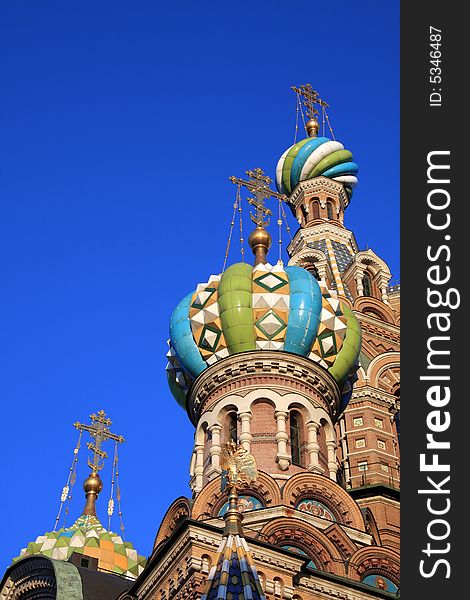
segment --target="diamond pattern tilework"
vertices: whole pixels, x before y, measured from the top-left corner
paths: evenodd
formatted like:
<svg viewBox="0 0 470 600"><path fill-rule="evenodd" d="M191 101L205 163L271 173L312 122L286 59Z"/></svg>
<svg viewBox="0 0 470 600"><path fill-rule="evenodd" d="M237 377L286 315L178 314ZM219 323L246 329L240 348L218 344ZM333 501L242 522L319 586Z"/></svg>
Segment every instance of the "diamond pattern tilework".
<svg viewBox="0 0 470 600"><path fill-rule="evenodd" d="M221 277L218 275L210 277L208 283L203 283L198 285L192 299L189 314L192 334L203 359L210 365L217 360L220 353L227 349L220 319L218 301L218 288Z"/></svg>
<svg viewBox="0 0 470 600"><path fill-rule="evenodd" d="M286 323L272 310L271 309L255 322L255 326L269 339L273 339L277 335L279 335L286 326Z"/></svg>
<svg viewBox="0 0 470 600"><path fill-rule="evenodd" d="M135 579L140 575L146 563L145 557L138 555L137 552L129 542L124 542L120 536L105 529L96 517L88 515L83 515L69 528L62 528L57 531L47 533L39 537L22 550L18 558L38 554L44 555L57 560L68 560L74 551L97 559L99 568Z"/></svg>
<svg viewBox="0 0 470 600"><path fill-rule="evenodd" d="M290 295L290 289L287 275L282 265L259 264L253 270L252 292L253 296L253 313L255 333L256 349L282 350L286 332L289 311Z"/></svg>
<svg viewBox="0 0 470 600"><path fill-rule="evenodd" d="M347 329L347 321L341 310L341 305L339 299L333 294L322 284L320 284L322 292L322 305L321 320L318 332L310 353L309 358L317 362L327 368L333 364L340 349L341 349Z"/></svg>
<svg viewBox="0 0 470 600"><path fill-rule="evenodd" d="M352 255L350 249L344 244L331 240L331 244L335 257L340 274L344 272L352 261ZM308 243L307 246L313 249L318 249L324 253L331 268L331 262L327 247L325 240L316 240ZM348 287L344 284L344 291L346 296L352 301L353 299ZM336 283L332 282L331 287L336 289Z"/></svg>
<svg viewBox="0 0 470 600"><path fill-rule="evenodd" d="M333 249L338 267L340 272L344 272L352 261L352 256L351 252L348 247L344 244L331 239L331 244Z"/></svg>
<svg viewBox="0 0 470 600"><path fill-rule="evenodd" d="M178 359L170 343L170 340L168 340L169 349L166 355L168 360L166 370L172 374L177 382L185 394L188 390L192 382L190 377L183 371Z"/></svg>

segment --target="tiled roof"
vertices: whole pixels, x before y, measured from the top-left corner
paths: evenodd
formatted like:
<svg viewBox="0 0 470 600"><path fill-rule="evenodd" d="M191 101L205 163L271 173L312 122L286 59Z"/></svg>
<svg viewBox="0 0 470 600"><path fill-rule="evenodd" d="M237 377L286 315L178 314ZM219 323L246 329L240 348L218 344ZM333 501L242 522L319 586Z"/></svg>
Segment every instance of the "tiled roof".
<svg viewBox="0 0 470 600"><path fill-rule="evenodd" d="M246 541L241 535L228 534L224 536L219 547L217 558L209 574L205 590L200 600L266 600L260 582L259 578Z"/></svg>
<svg viewBox="0 0 470 600"><path fill-rule="evenodd" d="M117 534L105 529L96 516L82 515L71 527L46 533L40 536L20 552L20 557L35 555L43 555L56 560L68 560L73 552L98 559L98 568L135 579L142 571L146 562L145 557L138 555L131 542L126 542Z"/></svg>

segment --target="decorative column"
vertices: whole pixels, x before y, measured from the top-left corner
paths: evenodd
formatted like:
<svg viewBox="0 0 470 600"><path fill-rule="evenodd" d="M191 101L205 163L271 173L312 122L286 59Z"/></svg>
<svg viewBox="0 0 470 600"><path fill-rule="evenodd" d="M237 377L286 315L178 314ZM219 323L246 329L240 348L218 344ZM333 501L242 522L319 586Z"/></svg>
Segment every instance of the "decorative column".
<svg viewBox="0 0 470 600"><path fill-rule="evenodd" d="M356 287L358 296L363 296L364 294L364 290L362 278L363 274L361 271L361 273L357 273L355 279L356 283Z"/></svg>
<svg viewBox="0 0 470 600"><path fill-rule="evenodd" d="M342 453L343 457L342 462L346 483L347 488L351 487L351 476L349 462L349 454L344 414L340 418L339 422L340 432L340 440L342 449Z"/></svg>
<svg viewBox="0 0 470 600"><path fill-rule="evenodd" d="M387 304L389 303L388 300L388 281L384 275L381 275L380 279L378 283L380 289L382 301Z"/></svg>
<svg viewBox="0 0 470 600"><path fill-rule="evenodd" d="M308 435L307 449L309 456L309 463L308 467L309 471L316 473L323 473L323 470L319 463L319 455L320 447L317 441L317 435L320 424L315 422L311 421L306 424Z"/></svg>
<svg viewBox="0 0 470 600"><path fill-rule="evenodd" d="M328 457L328 466L330 479L336 481L336 477L338 468L336 460L336 442L333 440L326 442Z"/></svg>
<svg viewBox="0 0 470 600"><path fill-rule="evenodd" d="M221 435L222 426L216 423L209 428L211 435L211 442L210 451L211 461L211 465L207 473L208 480L210 480L220 474L221 470L220 464L221 446L220 433Z"/></svg>
<svg viewBox="0 0 470 600"><path fill-rule="evenodd" d="M241 432L239 438L241 444L250 454L251 450L251 444L252 440L251 429L251 424L252 416L251 412L244 412L239 414L239 418L241 423Z"/></svg>
<svg viewBox="0 0 470 600"><path fill-rule="evenodd" d="M195 450L194 448L195 455L194 478L194 488L193 488L196 493L200 491L203 487L204 460L204 444L195 444Z"/></svg>
<svg viewBox="0 0 470 600"><path fill-rule="evenodd" d="M277 424L277 431L275 437L277 444L277 452L276 461L278 464L280 469L284 471L289 468L291 461L291 456L287 452L287 448L288 436L286 430L286 421L289 414L285 411L276 411L275 416Z"/></svg>
<svg viewBox="0 0 470 600"><path fill-rule="evenodd" d="M387 304L388 304L388 291L387 287L381 287L381 289L382 301Z"/></svg>

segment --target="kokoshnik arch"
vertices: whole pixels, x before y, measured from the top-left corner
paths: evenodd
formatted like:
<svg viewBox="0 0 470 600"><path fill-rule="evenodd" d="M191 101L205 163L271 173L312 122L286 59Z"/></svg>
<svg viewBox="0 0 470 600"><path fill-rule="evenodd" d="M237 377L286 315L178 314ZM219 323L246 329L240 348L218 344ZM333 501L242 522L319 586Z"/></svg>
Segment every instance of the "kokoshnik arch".
<svg viewBox="0 0 470 600"><path fill-rule="evenodd" d="M126 588L118 590L110 574L116 562L116 548L88 567L79 566L70 581L77 599L165 600L182 599L225 600L260 599L312 600L342 597L356 599L396 597L399 585L399 324L400 318L399 285L390 286L391 274L386 264L372 249L359 250L353 233L344 226L344 216L358 182L358 167L351 153L333 134L326 103L309 84L294 88L298 111L306 121L306 137L282 152L275 174L277 193L270 189L271 179L258 168L247 172L248 180L231 178L238 187L236 207L241 207L240 189L248 188L255 226L248 240L254 255L254 265L240 261L198 283L176 306L171 316L167 373L170 390L195 427L194 447L190 464L190 497L177 498L167 511L146 564L136 552L126 553ZM62 561L69 564L74 551L51 554L38 542L6 572L0 594L1 599L65 598ZM287 205L300 225L287 248L289 263L270 261L269 198ZM228 442L256 461L258 476L244 483L237 496L225 493L223 455ZM93 511L99 491L92 471L84 489L93 495ZM100 552L114 534L103 533L94 522ZM79 519L66 545L70 548L82 523ZM88 570L95 570L94 588Z"/></svg>

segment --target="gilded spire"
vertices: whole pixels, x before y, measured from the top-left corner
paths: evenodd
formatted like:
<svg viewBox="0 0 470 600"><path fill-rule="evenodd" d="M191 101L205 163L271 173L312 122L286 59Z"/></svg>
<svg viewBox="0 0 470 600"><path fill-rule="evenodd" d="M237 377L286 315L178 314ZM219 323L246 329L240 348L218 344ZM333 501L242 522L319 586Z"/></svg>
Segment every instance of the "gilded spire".
<svg viewBox="0 0 470 600"><path fill-rule="evenodd" d="M259 167L245 172L249 177L248 181L233 176L228 179L234 183L246 187L253 194L254 198L248 198L248 202L257 209L255 214L250 213L251 220L256 224L256 227L251 233L248 241L255 257L255 265L267 262L267 255L272 242L272 238L266 228L269 224L272 211L265 206L265 200L274 197L279 199L286 200L286 196L273 191L269 188L272 181Z"/></svg>
<svg viewBox="0 0 470 600"><path fill-rule="evenodd" d="M237 506L238 498L237 489L257 478L257 471L255 459L244 447L230 442L224 445L222 453L222 489L228 489L229 499L229 507L224 516L225 526L222 541L220 545L217 558L209 574L201 600L217 600L236 596L240 600L266 600L261 585L249 548L243 534L241 523L242 517Z"/></svg>
<svg viewBox="0 0 470 600"><path fill-rule="evenodd" d="M224 516L225 523L224 536L231 534L238 534L243 535L241 524L242 520L242 516L238 508L238 497L237 488L253 481L257 478L257 468L255 459L242 445L238 445L234 442L229 442L224 445L222 452L222 459L221 464L223 472L222 477L222 488L228 490L229 507Z"/></svg>

